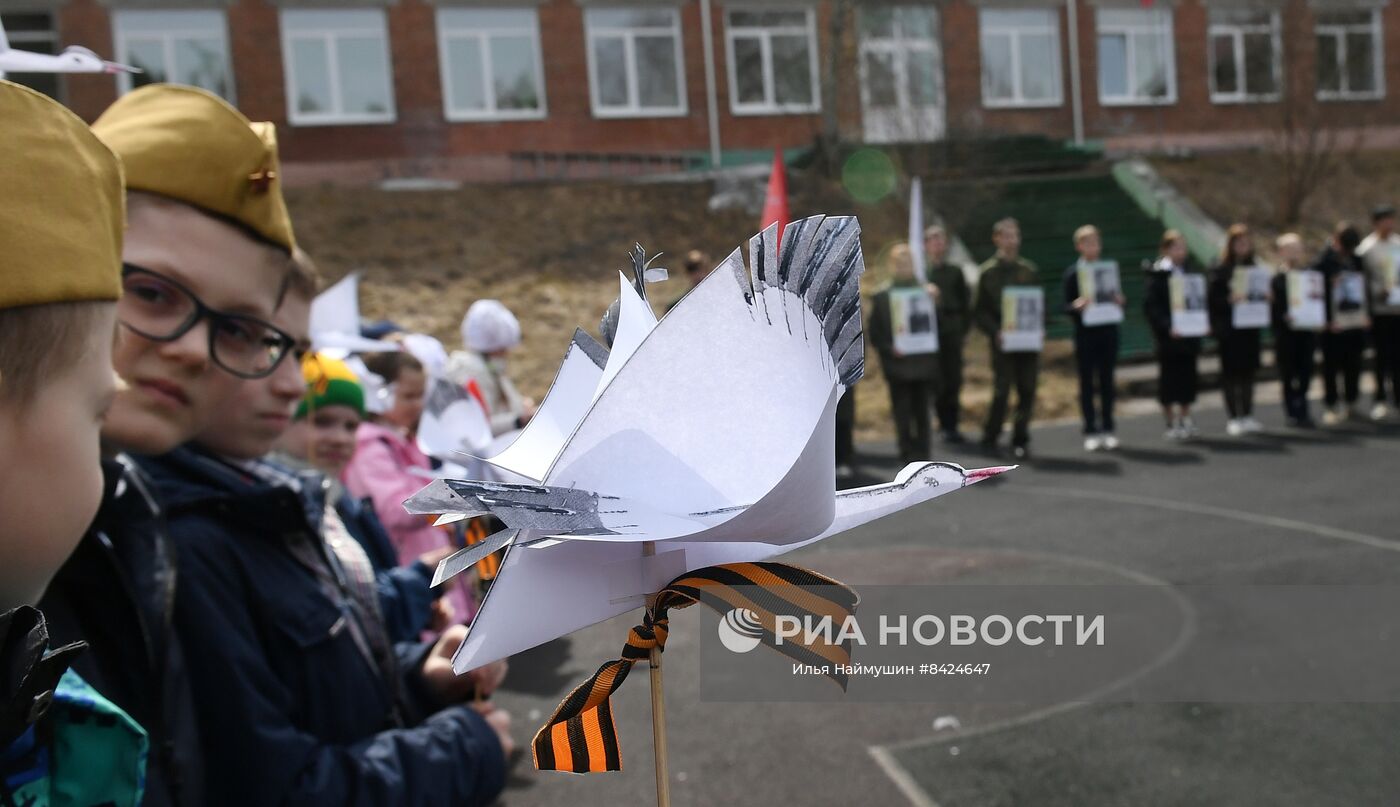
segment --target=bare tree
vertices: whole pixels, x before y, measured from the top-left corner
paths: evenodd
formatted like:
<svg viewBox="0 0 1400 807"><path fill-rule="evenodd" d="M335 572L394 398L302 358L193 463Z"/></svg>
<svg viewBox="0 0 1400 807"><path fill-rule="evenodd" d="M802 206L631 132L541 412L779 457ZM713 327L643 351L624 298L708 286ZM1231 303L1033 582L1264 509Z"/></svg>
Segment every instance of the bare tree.
<svg viewBox="0 0 1400 807"><path fill-rule="evenodd" d="M1318 57L1313 26L1303 24L1311 19L1311 14L1285 15L1281 54L1283 65L1276 127L1269 134L1269 148L1277 157L1275 222L1280 228L1295 226L1301 219L1304 206L1317 189L1343 165L1353 160L1364 144L1364 128L1356 117L1344 117L1318 102Z"/></svg>

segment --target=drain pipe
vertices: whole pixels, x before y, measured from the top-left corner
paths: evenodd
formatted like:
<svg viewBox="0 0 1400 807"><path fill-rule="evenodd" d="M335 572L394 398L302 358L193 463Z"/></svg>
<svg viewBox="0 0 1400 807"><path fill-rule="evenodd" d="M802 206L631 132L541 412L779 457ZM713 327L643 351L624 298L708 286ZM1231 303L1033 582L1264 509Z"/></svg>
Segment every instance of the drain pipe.
<svg viewBox="0 0 1400 807"><path fill-rule="evenodd" d="M704 51L704 65L711 165L711 170L719 169L722 156L715 71L711 0L701 0L700 5L702 24L702 44Z"/></svg>
<svg viewBox="0 0 1400 807"><path fill-rule="evenodd" d="M1066 0L1070 65L1071 99L1073 122L1073 137L1076 145L1083 145L1085 139L1079 49L1079 34L1077 4L1078 0Z"/></svg>

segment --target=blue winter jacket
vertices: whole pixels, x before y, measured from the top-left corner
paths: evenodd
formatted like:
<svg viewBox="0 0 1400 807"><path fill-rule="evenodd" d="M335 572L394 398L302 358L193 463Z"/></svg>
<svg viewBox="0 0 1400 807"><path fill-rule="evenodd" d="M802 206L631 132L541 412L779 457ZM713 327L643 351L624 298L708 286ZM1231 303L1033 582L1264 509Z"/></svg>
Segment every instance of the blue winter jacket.
<svg viewBox="0 0 1400 807"><path fill-rule="evenodd" d="M388 680L345 627L353 612L324 593L313 570L294 557L288 541L311 530L301 498L289 488L273 486L187 447L143 463L164 505L183 576L175 607L176 627L185 647L202 724L210 805L475 805L493 803L503 787L505 763L496 735L478 714L464 706L435 707L418 674L426 646L398 645L400 680Z"/></svg>
<svg viewBox="0 0 1400 807"><path fill-rule="evenodd" d="M364 549L374 568L381 606L387 632L393 641L414 641L429 625L432 604L441 596L442 589L434 590L430 587L434 571L420 561L400 567L391 540L371 506L346 494L336 503L336 511L350 534Z"/></svg>

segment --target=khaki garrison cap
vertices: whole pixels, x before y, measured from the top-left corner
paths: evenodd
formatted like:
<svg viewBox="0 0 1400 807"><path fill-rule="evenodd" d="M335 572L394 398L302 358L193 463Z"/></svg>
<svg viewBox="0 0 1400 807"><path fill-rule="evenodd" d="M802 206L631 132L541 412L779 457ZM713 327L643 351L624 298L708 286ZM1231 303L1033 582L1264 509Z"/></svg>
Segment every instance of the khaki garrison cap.
<svg viewBox="0 0 1400 807"><path fill-rule="evenodd" d="M47 97L17 84L0 80L0 251L0 308L67 302L116 300L119 296L124 220L124 198L121 163L80 118Z"/></svg>
<svg viewBox="0 0 1400 807"><path fill-rule="evenodd" d="M252 123L224 99L198 88L154 83L137 89L116 100L94 123L92 129L123 160L128 190L147 192L177 200L238 223L290 253L296 247L291 222L281 191L275 127L270 123Z"/></svg>

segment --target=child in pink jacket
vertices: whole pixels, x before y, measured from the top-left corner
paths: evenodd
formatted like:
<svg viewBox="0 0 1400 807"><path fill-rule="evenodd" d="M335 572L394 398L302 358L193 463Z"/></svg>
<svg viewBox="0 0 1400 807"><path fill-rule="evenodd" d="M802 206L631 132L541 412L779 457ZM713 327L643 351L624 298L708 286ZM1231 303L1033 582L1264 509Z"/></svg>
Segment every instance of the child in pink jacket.
<svg viewBox="0 0 1400 807"><path fill-rule="evenodd" d="M360 425L356 434L357 447L353 458L345 470L343 482L353 496L370 499L376 514L394 543L401 564L409 564L426 554L455 545L451 533L432 524L432 517L408 514L402 504L430 481L431 464L412 438L423 410L426 378L422 365L407 352L375 354L366 363L370 370L384 378L384 383L394 389L393 401L388 411ZM451 607L454 622L470 621L477 606L470 590L470 576L465 575L450 583L444 598Z"/></svg>

